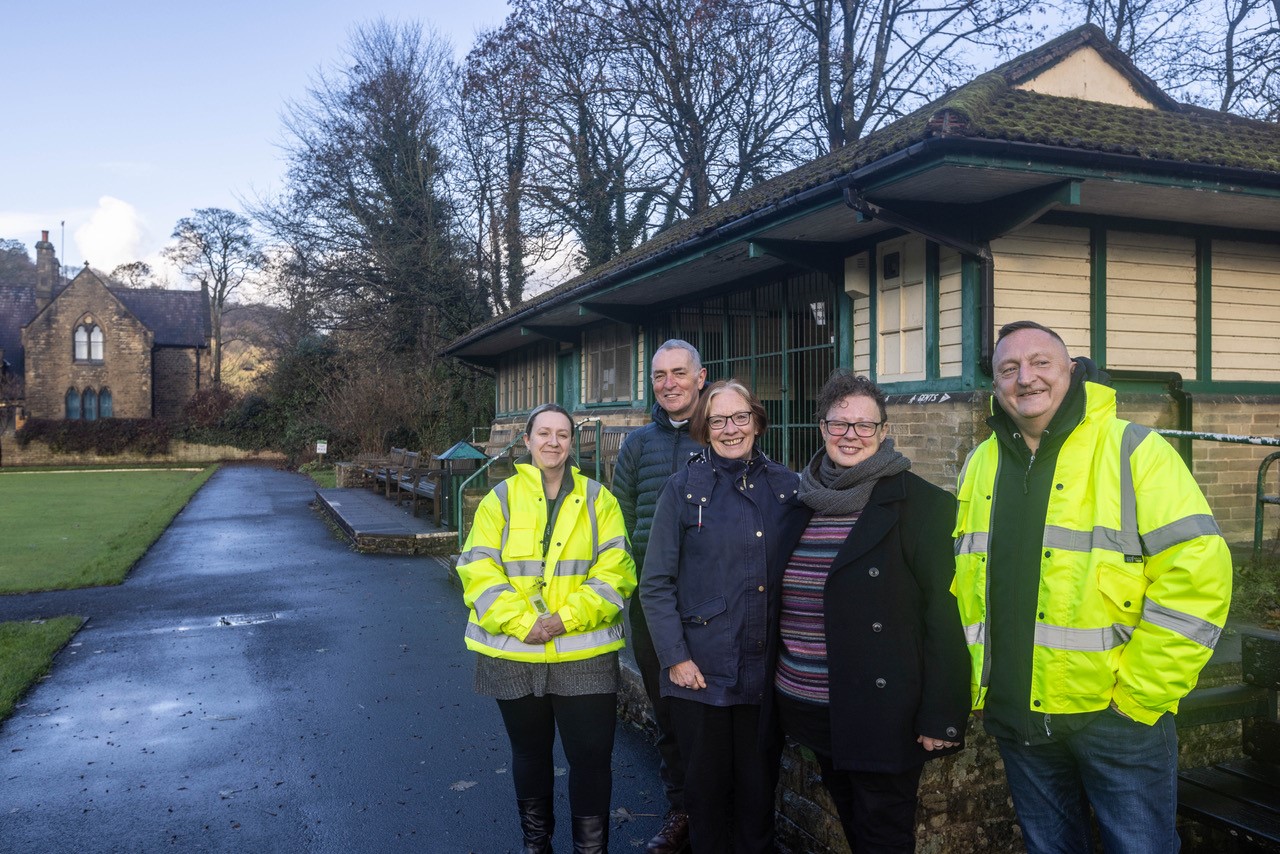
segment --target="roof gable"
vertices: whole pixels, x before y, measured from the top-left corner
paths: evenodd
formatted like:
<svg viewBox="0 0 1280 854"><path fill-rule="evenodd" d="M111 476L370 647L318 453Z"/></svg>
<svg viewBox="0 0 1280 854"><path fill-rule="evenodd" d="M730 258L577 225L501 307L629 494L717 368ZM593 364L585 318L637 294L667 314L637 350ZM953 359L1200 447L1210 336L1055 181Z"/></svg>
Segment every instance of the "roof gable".
<svg viewBox="0 0 1280 854"><path fill-rule="evenodd" d="M1025 80L1014 84L1013 88L1051 96L1066 97L1127 107L1158 109L1157 104L1140 92L1131 79L1110 63L1093 46L1082 46L1057 62Z"/></svg>

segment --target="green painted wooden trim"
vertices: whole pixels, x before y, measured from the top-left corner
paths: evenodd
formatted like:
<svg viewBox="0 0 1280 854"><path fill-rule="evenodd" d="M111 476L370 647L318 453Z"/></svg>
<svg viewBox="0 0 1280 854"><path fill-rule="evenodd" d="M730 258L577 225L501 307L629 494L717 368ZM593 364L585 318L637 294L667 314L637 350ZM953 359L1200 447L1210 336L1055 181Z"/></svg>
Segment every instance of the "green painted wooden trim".
<svg viewBox="0 0 1280 854"><path fill-rule="evenodd" d="M1271 199L1280 198L1280 190L1267 187L1250 187L1231 182L1196 179L1166 175L1156 175L1139 171L1115 171L1101 168L1053 163L1030 162L1024 158L1011 158L992 155L958 154L952 153L924 161L913 168L889 171L871 183L862 187L863 193L872 193L877 189L943 166L967 166L998 169L1029 174L1050 175L1068 179L1102 179L1112 182L1133 183L1155 186L1226 192L1234 196L1253 196Z"/></svg>
<svg viewBox="0 0 1280 854"><path fill-rule="evenodd" d="M1080 213L1072 211L1056 210L1045 214L1038 222L1046 224L1070 227L1100 227L1115 231L1123 231L1137 233L1151 233L1170 236L1195 237L1208 237L1225 240L1273 244L1280 242L1280 231L1236 228L1209 225Z"/></svg>
<svg viewBox="0 0 1280 854"><path fill-rule="evenodd" d="M1184 390L1190 393L1201 395L1211 394L1257 396L1275 396L1280 395L1280 382L1215 381L1197 381L1184 382ZM1202 406L1202 401L1196 401L1197 407Z"/></svg>
<svg viewBox="0 0 1280 854"><path fill-rule="evenodd" d="M879 347L878 336L878 319L879 257L877 244L868 250L869 285L868 302L868 343L869 355L868 376L873 382L877 382L878 370Z"/></svg>
<svg viewBox="0 0 1280 854"><path fill-rule="evenodd" d="M926 241L925 248L925 371L926 379L934 379L940 375L940 296L939 291L940 245L933 241Z"/></svg>
<svg viewBox="0 0 1280 854"><path fill-rule="evenodd" d="M1213 352L1212 281L1212 238L1200 237L1196 241L1196 352L1196 381L1211 382L1213 378L1212 356Z"/></svg>
<svg viewBox="0 0 1280 854"><path fill-rule="evenodd" d="M944 392L953 394L972 393L975 389L963 387L963 379L959 377L947 377L924 380L889 382L878 385L887 396L895 395L933 393L940 393Z"/></svg>
<svg viewBox="0 0 1280 854"><path fill-rule="evenodd" d="M965 389L978 388L979 380L981 355L979 351L981 338L980 329L982 313L980 308L981 288L980 262L971 256L961 255L962 346L962 384Z"/></svg>
<svg viewBox="0 0 1280 854"><path fill-rule="evenodd" d="M1106 367L1107 359L1107 230L1101 227L1092 227L1090 234L1090 356L1099 367Z"/></svg>
<svg viewBox="0 0 1280 854"><path fill-rule="evenodd" d="M835 303L835 310L839 319L836 326L836 364L838 368L852 369L855 342L854 335L853 300L841 286L837 291Z"/></svg>

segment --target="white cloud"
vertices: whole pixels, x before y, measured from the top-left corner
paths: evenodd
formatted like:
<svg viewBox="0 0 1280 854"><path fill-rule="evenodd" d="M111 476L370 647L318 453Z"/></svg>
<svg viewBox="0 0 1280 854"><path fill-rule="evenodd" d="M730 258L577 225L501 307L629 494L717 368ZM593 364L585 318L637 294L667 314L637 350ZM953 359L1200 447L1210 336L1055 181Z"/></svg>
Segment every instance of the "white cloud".
<svg viewBox="0 0 1280 854"><path fill-rule="evenodd" d="M101 196L97 206L89 215L86 222L74 231L74 240L80 257L62 259L74 272L87 260L94 268L108 272L119 264L141 259L148 236L145 220L129 202L109 196Z"/></svg>

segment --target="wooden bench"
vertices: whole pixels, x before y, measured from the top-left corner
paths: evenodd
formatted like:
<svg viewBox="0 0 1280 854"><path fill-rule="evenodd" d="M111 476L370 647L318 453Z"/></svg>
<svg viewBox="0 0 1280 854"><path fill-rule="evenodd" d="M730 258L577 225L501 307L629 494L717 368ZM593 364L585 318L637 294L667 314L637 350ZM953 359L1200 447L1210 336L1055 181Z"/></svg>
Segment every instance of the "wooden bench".
<svg viewBox="0 0 1280 854"><path fill-rule="evenodd" d="M390 498L395 480L400 477L404 470L416 464L419 455L404 448L392 448L387 458L378 461L364 470L371 479L374 490L381 489L386 497Z"/></svg>
<svg viewBox="0 0 1280 854"><path fill-rule="evenodd" d="M1242 718L1244 757L1211 766L1181 770L1178 776L1178 812L1206 826L1225 830L1231 839L1244 844L1242 850L1280 853L1280 719L1277 715L1277 691L1280 687L1280 633L1253 628L1242 631L1241 660L1244 684L1193 692L1180 706L1179 719L1191 714L1197 723Z"/></svg>
<svg viewBox="0 0 1280 854"><path fill-rule="evenodd" d="M402 493L409 499L412 514L416 517L420 506L424 503L430 503L432 507L432 515L434 523L439 526L441 522L443 506L450 487L450 471L437 466L415 467L407 470L404 478L397 483L396 504L400 503Z"/></svg>
<svg viewBox="0 0 1280 854"><path fill-rule="evenodd" d="M621 446L629 434L639 428L635 426L605 426L602 431L599 451L601 458L601 476L600 481L608 487L612 484L614 471Z"/></svg>

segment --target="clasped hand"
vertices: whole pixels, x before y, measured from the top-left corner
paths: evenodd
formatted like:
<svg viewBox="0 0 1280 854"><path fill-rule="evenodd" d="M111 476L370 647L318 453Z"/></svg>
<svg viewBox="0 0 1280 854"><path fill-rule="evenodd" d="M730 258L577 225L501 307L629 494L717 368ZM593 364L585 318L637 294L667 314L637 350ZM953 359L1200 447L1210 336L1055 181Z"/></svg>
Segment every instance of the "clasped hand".
<svg viewBox="0 0 1280 854"><path fill-rule="evenodd" d="M523 641L527 644L541 644L549 642L555 637L567 633L562 620L558 614L552 613L538 618L534 625Z"/></svg>

